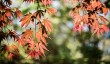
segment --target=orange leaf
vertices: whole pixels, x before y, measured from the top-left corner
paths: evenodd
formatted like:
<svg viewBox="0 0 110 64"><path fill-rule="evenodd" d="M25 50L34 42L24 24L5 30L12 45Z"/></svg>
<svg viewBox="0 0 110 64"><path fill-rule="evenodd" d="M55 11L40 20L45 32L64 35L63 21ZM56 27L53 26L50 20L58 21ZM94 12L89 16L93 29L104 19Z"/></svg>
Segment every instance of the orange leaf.
<svg viewBox="0 0 110 64"><path fill-rule="evenodd" d="M74 15L73 13L73 18L75 22L81 21L81 15L79 13L75 13Z"/></svg>
<svg viewBox="0 0 110 64"><path fill-rule="evenodd" d="M52 0L41 0L42 3L46 6L51 4L52 2Z"/></svg>
<svg viewBox="0 0 110 64"><path fill-rule="evenodd" d="M22 39L18 39L18 45L22 45L23 47L24 43Z"/></svg>
<svg viewBox="0 0 110 64"><path fill-rule="evenodd" d="M32 57L30 58L34 58L35 56L35 50L34 52L33 50L29 52L27 57L30 56Z"/></svg>
<svg viewBox="0 0 110 64"><path fill-rule="evenodd" d="M91 1L91 4L94 10L97 6L97 2L94 0L95 1Z"/></svg>
<svg viewBox="0 0 110 64"><path fill-rule="evenodd" d="M40 51L36 50L31 50L28 54L27 58L29 56L31 56L31 58L37 57L39 60L41 55Z"/></svg>
<svg viewBox="0 0 110 64"><path fill-rule="evenodd" d="M49 14L53 14L56 15L57 10L54 8L47 8L46 10Z"/></svg>
<svg viewBox="0 0 110 64"><path fill-rule="evenodd" d="M22 13L17 7L15 12L17 17L20 18L21 15L22 17Z"/></svg>
<svg viewBox="0 0 110 64"><path fill-rule="evenodd" d="M109 31L109 28L105 25L101 25L101 26L106 33L110 32Z"/></svg>
<svg viewBox="0 0 110 64"><path fill-rule="evenodd" d="M51 32L52 28L52 24L51 23L49 19L48 21L48 17L46 20L45 18L43 22L42 22L48 32Z"/></svg>
<svg viewBox="0 0 110 64"><path fill-rule="evenodd" d="M36 37L38 42L40 42L40 41L42 37L42 33L39 31L40 32L36 32Z"/></svg>
<svg viewBox="0 0 110 64"><path fill-rule="evenodd" d="M40 41L39 46L48 51L49 51Z"/></svg>
<svg viewBox="0 0 110 64"><path fill-rule="evenodd" d="M77 32L75 31L81 32L83 28L83 22L78 23L80 22L75 22L74 24L74 28L73 28L75 32Z"/></svg>
<svg viewBox="0 0 110 64"><path fill-rule="evenodd" d="M109 21L107 19L102 16L100 16L100 20L104 22L106 25L106 21Z"/></svg>
<svg viewBox="0 0 110 64"><path fill-rule="evenodd" d="M23 38L27 39L32 37L33 31L29 29L28 29L22 34L21 39L25 39Z"/></svg>
<svg viewBox="0 0 110 64"><path fill-rule="evenodd" d="M0 14L0 21L4 21L2 20L7 21L8 19L8 17L7 19L6 14L2 14L4 15Z"/></svg>
<svg viewBox="0 0 110 64"><path fill-rule="evenodd" d="M40 41L39 46L40 51L44 56L45 54L44 53L44 49L48 51L48 50Z"/></svg>
<svg viewBox="0 0 110 64"><path fill-rule="evenodd" d="M31 39L27 39L28 44L29 42L29 47L30 49L34 49L37 44L35 44L35 42Z"/></svg>
<svg viewBox="0 0 110 64"><path fill-rule="evenodd" d="M88 15L84 15L83 18L82 18L85 23L88 23Z"/></svg>
<svg viewBox="0 0 110 64"><path fill-rule="evenodd" d="M40 18L44 16L43 12L45 11L42 10L37 10L34 14L33 12L33 17L38 19L38 20L42 19Z"/></svg>
<svg viewBox="0 0 110 64"><path fill-rule="evenodd" d="M36 32L36 37L38 42L42 41L45 45L47 45L46 40L46 38L48 38L47 34L45 33L42 34L42 30L38 31L40 32Z"/></svg>
<svg viewBox="0 0 110 64"><path fill-rule="evenodd" d="M43 37L48 38L49 38L47 34L45 33L44 32Z"/></svg>
<svg viewBox="0 0 110 64"><path fill-rule="evenodd" d="M11 48L15 50L16 49L19 49L14 45L10 46L13 47Z"/></svg>
<svg viewBox="0 0 110 64"><path fill-rule="evenodd" d="M7 17L11 17L12 15L11 11L8 9L6 11L6 15Z"/></svg>
<svg viewBox="0 0 110 64"><path fill-rule="evenodd" d="M47 45L46 40L43 36L41 39L45 45Z"/></svg>
<svg viewBox="0 0 110 64"><path fill-rule="evenodd" d="M104 15L107 15L108 11L108 8L102 7L102 8Z"/></svg>
<svg viewBox="0 0 110 64"><path fill-rule="evenodd" d="M23 23L21 25L23 28L24 24L26 28L30 22L32 14L33 13L28 13L30 14L24 15L26 16L19 21Z"/></svg>

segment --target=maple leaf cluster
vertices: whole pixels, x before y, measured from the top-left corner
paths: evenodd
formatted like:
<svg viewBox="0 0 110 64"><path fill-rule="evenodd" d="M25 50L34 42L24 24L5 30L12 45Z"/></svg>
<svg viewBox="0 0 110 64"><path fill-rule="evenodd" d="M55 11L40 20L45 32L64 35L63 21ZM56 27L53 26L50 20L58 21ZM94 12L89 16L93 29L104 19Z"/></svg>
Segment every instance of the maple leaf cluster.
<svg viewBox="0 0 110 64"><path fill-rule="evenodd" d="M90 28L93 32L93 34L97 34L97 36L98 36L106 32L107 34L109 30L109 27L107 25L108 21L105 17L107 14L109 10L110 9L106 8L106 6L99 0L80 0L82 1L77 0L73 0L72 2L77 1L78 5L71 10L69 14L71 14L69 15L73 18L74 22L73 20L74 26L73 30L76 31L81 32L85 27L86 26L90 27Z"/></svg>
<svg viewBox="0 0 110 64"><path fill-rule="evenodd" d="M52 31L52 24L49 19L45 17L45 13L52 14L54 14L55 16L56 10L55 8L51 8L47 6L50 6L52 4L52 0L24 0L24 2L29 3L33 2L38 4L38 6L36 12L33 13L29 13L25 15L24 16L22 19L21 17L23 16L23 15L21 11L17 8L13 8L13 9L9 6L12 5L12 1L10 0L1 0L0 3L1 3L0 6L0 30L2 30L5 26L9 25L13 25L13 18L21 18L21 20L20 19L22 29L24 27L26 28L31 23L36 27L34 27L35 29L34 30L30 29L26 29L26 31L25 31L21 34L16 34L18 33L14 30L9 30L8 34L7 32L6 35L7 36L3 37L3 39L8 37L9 36L15 40L16 41L17 41L19 46L26 47L26 50L25 50L28 55L27 57L30 56L31 58L35 58L35 57L39 59L41 57L39 56L45 55L44 49L45 50L50 51L46 48L47 44L46 39L51 37L48 36L48 33ZM13 44L11 45L4 45L2 46L2 50L4 53L8 52L8 58L10 59L17 55L18 53L19 55L19 51L18 46L17 46ZM41 9L41 5L42 5L46 8ZM36 28L37 26L38 28L38 29ZM3 34L5 34L4 32Z"/></svg>

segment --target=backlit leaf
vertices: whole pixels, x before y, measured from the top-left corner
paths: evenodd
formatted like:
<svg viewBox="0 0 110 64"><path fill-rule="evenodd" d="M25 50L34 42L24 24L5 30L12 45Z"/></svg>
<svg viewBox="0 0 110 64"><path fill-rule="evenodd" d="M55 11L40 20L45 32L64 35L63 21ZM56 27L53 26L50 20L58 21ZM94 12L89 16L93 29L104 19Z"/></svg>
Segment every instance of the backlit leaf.
<svg viewBox="0 0 110 64"><path fill-rule="evenodd" d="M7 17L11 17L12 15L12 14L11 10L7 9L6 11L6 15Z"/></svg>
<svg viewBox="0 0 110 64"><path fill-rule="evenodd" d="M46 10L49 14L53 14L56 15L57 10L54 8L47 8Z"/></svg>
<svg viewBox="0 0 110 64"><path fill-rule="evenodd" d="M49 19L47 18L42 21L42 22L48 32L51 32L52 30L52 25Z"/></svg>
<svg viewBox="0 0 110 64"><path fill-rule="evenodd" d="M20 20L22 28L23 26L27 27L30 22L32 14L30 13L26 15L25 14L24 18L23 18Z"/></svg>
<svg viewBox="0 0 110 64"><path fill-rule="evenodd" d="M108 11L108 8L102 7L102 8L104 15L107 15Z"/></svg>
<svg viewBox="0 0 110 64"><path fill-rule="evenodd" d="M20 18L22 15L22 13L17 7L15 12L17 17Z"/></svg>

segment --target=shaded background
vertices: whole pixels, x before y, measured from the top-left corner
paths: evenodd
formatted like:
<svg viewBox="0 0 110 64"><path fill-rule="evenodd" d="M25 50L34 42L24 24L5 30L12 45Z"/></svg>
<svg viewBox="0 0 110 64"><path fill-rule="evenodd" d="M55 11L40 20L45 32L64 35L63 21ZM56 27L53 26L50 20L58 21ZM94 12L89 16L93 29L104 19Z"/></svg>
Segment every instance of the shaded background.
<svg viewBox="0 0 110 64"><path fill-rule="evenodd" d="M46 51L46 56L41 57L41 59L40 61L37 59L26 58L27 54L26 55L24 51L21 47L19 48L20 52L20 56L19 57L12 60L7 59L6 55L0 53L0 64L110 64L110 32L107 34L102 35L101 37L97 38L97 36L93 35L92 34L88 29L89 28L85 28L85 30L81 33L79 33L73 32L73 22L71 18L68 14L72 7L73 7L78 4L76 3L73 4L75 5L64 3L63 0L54 0L53 4L52 5L58 10L56 16L49 16L47 15L51 21L53 25L53 30L50 34L51 39L49 39L47 40L48 44L48 47L49 51ZM29 12L34 12L36 10L37 6L37 4L32 4L34 3L28 4L22 3L21 4L22 0L13 0L14 5L13 3L12 7L19 7L23 12L25 14ZM8 26L9 29L14 29L19 33L20 33L26 29L19 27L19 19L15 19L14 24L13 26ZM108 0L105 3L106 6L110 8L110 1ZM110 11L106 17L110 22ZM5 40L2 42L8 43L14 41ZM33 28L33 27L31 24L30 27ZM109 27L110 25L110 24L108 25ZM105 0L100 0L103 1ZM4 30L6 31L5 28Z"/></svg>

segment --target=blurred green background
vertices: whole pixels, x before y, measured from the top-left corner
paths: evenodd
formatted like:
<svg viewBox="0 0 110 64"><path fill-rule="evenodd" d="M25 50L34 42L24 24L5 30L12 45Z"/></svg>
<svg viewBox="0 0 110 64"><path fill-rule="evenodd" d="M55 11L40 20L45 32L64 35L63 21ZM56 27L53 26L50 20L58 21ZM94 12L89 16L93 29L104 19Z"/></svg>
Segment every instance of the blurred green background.
<svg viewBox="0 0 110 64"><path fill-rule="evenodd" d="M48 47L49 51L45 51L45 56L42 56L40 60L36 59L26 58L27 54L26 55L23 49L24 48L19 48L20 52L20 57L12 60L7 59L6 55L0 53L0 64L110 64L110 32L107 34L102 35L101 37L97 38L97 36L93 35L92 34L88 29L89 28L85 28L85 30L81 33L73 32L73 22L71 18L68 14L72 7L73 7L78 4L76 3L73 4L75 5L64 3L63 0L54 0L54 3L53 1L52 6L56 8L57 10L56 16L52 15L53 16L49 16L47 13L47 19L48 17L51 21L53 25L53 29L51 33L50 34L51 39L47 39L48 45ZM37 7L37 3L33 4L33 3L30 4L22 3L22 0L13 0L13 4L12 7L19 7L23 12L25 14L29 12L33 12L35 11ZM24 27L24 29L19 26L19 19L15 19L14 21L14 25L12 26L8 26L9 29L14 29L19 33L20 33L26 29ZM110 8L110 2L109 0L105 3L106 5L106 6ZM110 22L110 11L107 16L107 18ZM6 40L2 42L4 42L8 43L13 41L10 41ZM32 24L31 26L27 28L33 28ZM108 26L110 26L109 24Z"/></svg>

